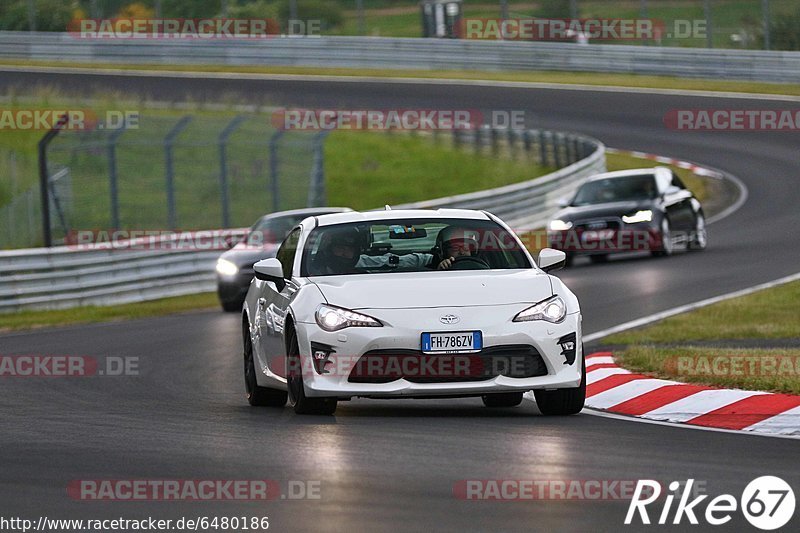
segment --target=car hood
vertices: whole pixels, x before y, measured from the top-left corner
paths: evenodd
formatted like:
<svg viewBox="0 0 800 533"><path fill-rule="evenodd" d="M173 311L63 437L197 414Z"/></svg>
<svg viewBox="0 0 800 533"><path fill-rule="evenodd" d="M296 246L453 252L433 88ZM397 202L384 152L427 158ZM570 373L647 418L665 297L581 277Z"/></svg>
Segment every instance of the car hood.
<svg viewBox="0 0 800 533"><path fill-rule="evenodd" d="M587 206L568 207L558 211L552 218L569 221L608 217L616 217L633 214L640 209L651 209L654 203L648 199L643 201L632 201L585 205Z"/></svg>
<svg viewBox="0 0 800 533"><path fill-rule="evenodd" d="M501 305L519 303L536 303L553 295L549 276L535 269L518 269L492 272L480 271L401 273L358 274L354 275L315 277L309 279L318 286L329 304L351 309L388 309Z"/></svg>

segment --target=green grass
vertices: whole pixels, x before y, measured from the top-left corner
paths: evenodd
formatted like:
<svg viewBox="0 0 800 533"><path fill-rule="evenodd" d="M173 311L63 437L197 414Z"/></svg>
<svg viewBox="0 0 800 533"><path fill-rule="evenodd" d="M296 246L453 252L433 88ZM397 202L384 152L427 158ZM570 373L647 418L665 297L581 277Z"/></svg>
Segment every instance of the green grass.
<svg viewBox="0 0 800 533"><path fill-rule="evenodd" d="M659 347L646 345L636 345L629 348L619 355L619 363L631 371L648 374L656 377L727 388L769 391L794 394L800 394L800 350L718 349L693 346L689 345L672 348Z"/></svg>
<svg viewBox="0 0 800 533"><path fill-rule="evenodd" d="M198 294L154 300L146 302L104 307L92 306L82 307L64 310L24 311L12 314L0 314L0 333L46 327L104 322L128 319L146 318L204 309L214 309L220 306L215 292Z"/></svg>
<svg viewBox="0 0 800 533"><path fill-rule="evenodd" d="M145 70L192 72L214 72L277 75L317 75L355 77L445 79L549 83L571 85L614 86L636 88L654 88L693 91L709 91L800 96L800 84L735 81L708 79L690 79L666 76L651 76L628 74L613 74L578 72L543 71L539 72L505 71L435 70L343 68L197 65L125 65L96 63L1 60L0 64L14 66L36 66L70 68L86 68L120 70Z"/></svg>
<svg viewBox="0 0 800 533"><path fill-rule="evenodd" d="M757 390L767 390L800 394L800 350L753 349L733 348L726 349L692 346L699 341L733 341L747 339L800 339L800 323L797 319L797 303L800 299L800 282L794 282L745 296L725 301L687 313L668 318L649 326L612 335L603 339L602 344L627 346L616 354L624 367L632 371L650 373L662 377L712 385ZM783 368L784 372L756 371L732 371L710 372L696 361L689 367L680 364L678 357L723 357L738 356L754 358L769 362L775 358L788 358L791 363L777 361L778 369Z"/></svg>
<svg viewBox="0 0 800 533"><path fill-rule="evenodd" d="M603 344L643 344L734 339L767 339L800 338L800 322L798 318L798 301L800 301L800 282L794 282L745 296L728 300L687 313L671 317L649 326L612 335L603 339Z"/></svg>
<svg viewBox="0 0 800 533"><path fill-rule="evenodd" d="M325 146L326 167L329 204L349 206L358 210L436 198L460 193L487 189L534 178L555 169L540 166L522 156L517 159L499 158L486 154L476 154L471 149L453 147L450 134L444 133L437 137L396 133L390 135L360 132L337 131L330 135Z"/></svg>

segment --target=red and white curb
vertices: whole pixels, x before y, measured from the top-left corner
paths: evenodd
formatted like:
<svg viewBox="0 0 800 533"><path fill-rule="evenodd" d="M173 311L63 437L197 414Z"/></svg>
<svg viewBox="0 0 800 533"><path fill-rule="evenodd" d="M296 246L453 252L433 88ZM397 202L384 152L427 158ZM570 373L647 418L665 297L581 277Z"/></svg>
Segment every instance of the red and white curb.
<svg viewBox="0 0 800 533"><path fill-rule="evenodd" d="M610 148L606 148L607 153L628 155L633 157L650 160L688 170L697 175L720 179L723 178L723 173L716 170L699 165L695 163L683 160L637 151L633 151Z"/></svg>
<svg viewBox="0 0 800 533"><path fill-rule="evenodd" d="M743 431L764 434L800 436L800 396L708 387L652 378L645 375L633 373L618 366L610 352L600 352L586 356L586 370L587 390L586 407L650 420L684 424L718 429Z"/></svg>

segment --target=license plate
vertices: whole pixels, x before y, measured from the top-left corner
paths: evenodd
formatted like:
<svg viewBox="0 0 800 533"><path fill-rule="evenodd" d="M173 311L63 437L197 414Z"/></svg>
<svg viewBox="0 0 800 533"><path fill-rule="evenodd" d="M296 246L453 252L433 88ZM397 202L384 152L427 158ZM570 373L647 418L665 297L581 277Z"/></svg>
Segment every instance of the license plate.
<svg viewBox="0 0 800 533"><path fill-rule="evenodd" d="M468 331L464 332L422 333L422 351L425 353L467 353L480 351L482 348L482 335L480 331Z"/></svg>
<svg viewBox="0 0 800 533"><path fill-rule="evenodd" d="M583 232L582 237L582 242L593 242L604 241L612 238L614 234L614 230L604 230L594 231L588 230Z"/></svg>

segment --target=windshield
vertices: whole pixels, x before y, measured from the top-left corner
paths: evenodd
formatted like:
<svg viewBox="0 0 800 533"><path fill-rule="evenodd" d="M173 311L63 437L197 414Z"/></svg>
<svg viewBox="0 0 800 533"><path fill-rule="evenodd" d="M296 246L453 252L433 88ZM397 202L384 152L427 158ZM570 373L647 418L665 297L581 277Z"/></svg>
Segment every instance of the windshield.
<svg viewBox="0 0 800 533"><path fill-rule="evenodd" d="M311 233L304 246L301 270L302 276L321 276L355 274L375 274L387 272L419 272L441 270L478 270L531 268L531 264L514 236L493 221L462 219L396 219L317 227Z"/></svg>
<svg viewBox="0 0 800 533"><path fill-rule="evenodd" d="M249 244L262 244L266 245L275 244L280 244L297 224L310 215L308 214L300 215L287 215L275 217L266 216L261 219L252 227L248 238Z"/></svg>
<svg viewBox="0 0 800 533"><path fill-rule="evenodd" d="M577 206L624 201L632 201L652 199L657 198L657 189L654 177L650 175L643 175L639 176L633 176L602 179L590 181L581 186L571 204Z"/></svg>

